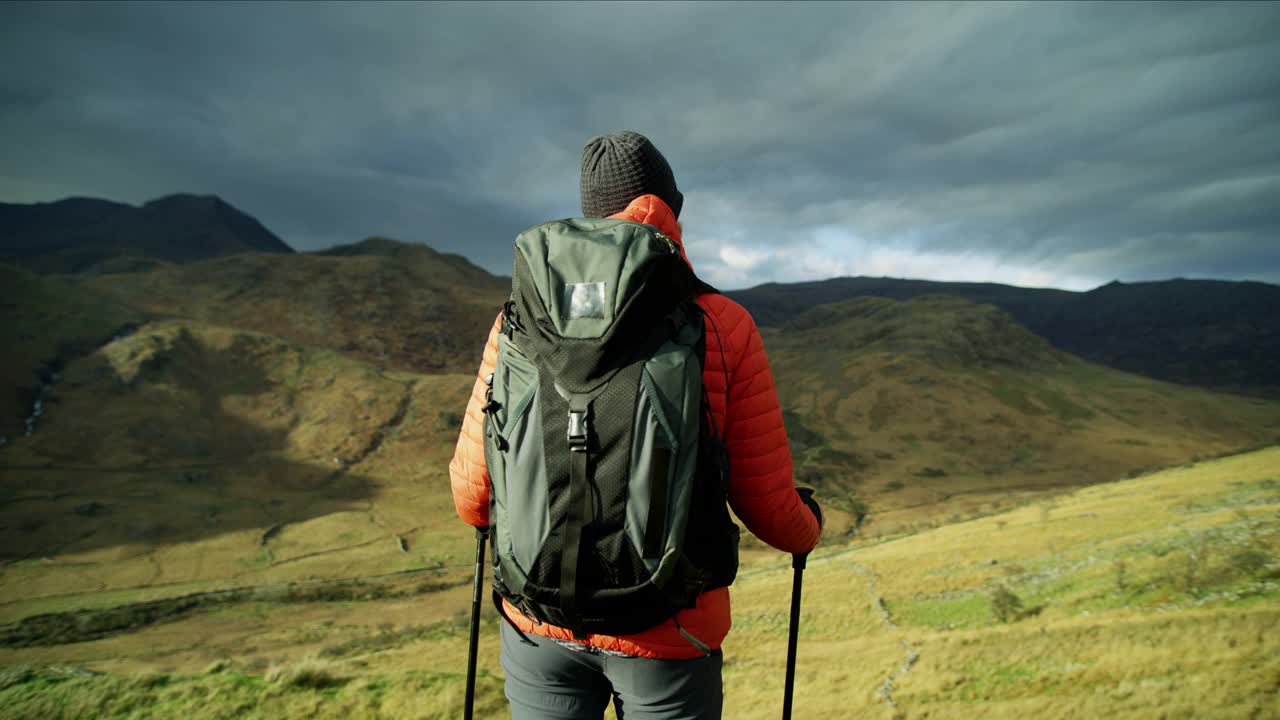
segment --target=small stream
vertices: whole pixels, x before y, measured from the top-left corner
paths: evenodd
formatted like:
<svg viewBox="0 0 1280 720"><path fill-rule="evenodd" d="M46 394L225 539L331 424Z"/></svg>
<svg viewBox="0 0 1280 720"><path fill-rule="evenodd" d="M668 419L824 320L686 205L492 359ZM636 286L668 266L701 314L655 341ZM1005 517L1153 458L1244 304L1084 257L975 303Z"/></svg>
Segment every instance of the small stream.
<svg viewBox="0 0 1280 720"><path fill-rule="evenodd" d="M30 437L34 432L40 419L44 413L45 398L49 396L55 383L61 379L60 373L52 372L44 378L33 402L33 408L31 414L25 419L25 437Z"/></svg>
<svg viewBox="0 0 1280 720"><path fill-rule="evenodd" d="M64 350L57 358L45 364L44 368L39 372L40 386L35 394L31 412L25 419L24 437L31 437L35 432L46 409L46 401L52 393L54 387L62 378L61 370L71 361L92 353L107 345L130 335L138 329L138 324L130 323L115 330L108 341L86 352L70 351ZM10 438L0 435L0 449L11 442Z"/></svg>

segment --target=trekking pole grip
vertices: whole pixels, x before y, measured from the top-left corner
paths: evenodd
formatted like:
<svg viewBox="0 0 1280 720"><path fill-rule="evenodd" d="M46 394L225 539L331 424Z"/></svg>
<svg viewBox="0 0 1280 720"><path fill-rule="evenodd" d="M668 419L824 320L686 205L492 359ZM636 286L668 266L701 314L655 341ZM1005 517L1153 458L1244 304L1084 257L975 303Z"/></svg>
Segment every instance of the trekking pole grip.
<svg viewBox="0 0 1280 720"><path fill-rule="evenodd" d="M477 546L475 567L476 577L473 587L473 604L479 605L481 597L484 557L484 547L489 535L490 530L488 526L476 527L476 534Z"/></svg>

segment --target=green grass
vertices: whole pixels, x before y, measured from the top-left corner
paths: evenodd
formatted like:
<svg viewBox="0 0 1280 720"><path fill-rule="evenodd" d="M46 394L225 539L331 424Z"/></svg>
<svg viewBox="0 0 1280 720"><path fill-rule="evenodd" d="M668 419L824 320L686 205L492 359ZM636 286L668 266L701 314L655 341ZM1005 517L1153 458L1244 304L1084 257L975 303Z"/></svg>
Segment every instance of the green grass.
<svg viewBox="0 0 1280 720"><path fill-rule="evenodd" d="M992 396L1007 407L1024 415L1045 415L1045 410L1032 402L1022 387L1007 383L1001 383L991 386L990 391Z"/></svg>
<svg viewBox="0 0 1280 720"><path fill-rule="evenodd" d="M1064 393L1046 386L1039 386L1034 391L1035 397L1055 415L1059 420L1069 423L1076 420L1095 418L1096 412L1089 408L1068 399Z"/></svg>
<svg viewBox="0 0 1280 720"><path fill-rule="evenodd" d="M994 696L1015 697L1030 684L1035 683L1037 692L1050 691L1054 690L1054 683L1036 682L1047 676L1052 664L1044 661L1031 663L991 662L984 660L967 664L958 670L967 678L960 688L956 698L962 702L979 703L990 701Z"/></svg>
<svg viewBox="0 0 1280 720"><path fill-rule="evenodd" d="M1059 614L1071 615L1121 609L1165 609L1205 605L1232 606L1280 596L1280 565L1270 538L1277 526L1261 516L1244 520L1220 518L1220 526L1182 530L1171 528L1156 537L1136 539L1121 535L1110 538L1097 537L1086 546L1050 554L1025 557L992 568L1000 577L987 582L1006 584L1027 608L1052 608ZM990 595L976 588L940 598L907 598L888 604L898 621L907 625L937 629L967 628L993 624ZM932 572L939 576L954 576L973 571L968 567L941 567ZM1123 562L1123 575L1116 569Z"/></svg>
<svg viewBox="0 0 1280 720"><path fill-rule="evenodd" d="M1273 702L1279 597L1276 585L1277 503L1269 500L1279 448L1075 491L1056 498L1046 520L1037 504L910 535L818 549L808 564L802 620L796 717L890 716L1025 718L1028 712L1049 717L1248 717ZM0 675L0 706L21 717L162 717L165 712L195 719L237 716L249 708L265 717L457 717L466 652L465 588L422 598L295 604L257 602L228 605L218 627L234 628L256 607L270 629L259 638L234 643L235 652L209 673L165 670L139 675L125 672L84 678L39 669ZM734 628L726 644L726 718L761 718L774 716L781 693L791 574L784 556L749 562L734 587ZM505 717L496 646L499 619L490 611L483 616L481 639L482 717ZM461 599L454 614L406 624L403 601L413 600L424 612L447 596ZM1001 623L992 616L992 589L999 585L1017 595L1025 612ZM1202 583L1181 588L1179 569L1191 550L1203 559ZM1238 563L1238 551L1259 548L1268 554L1263 563ZM128 648L126 636L96 651L107 655ZM895 707L881 700L887 678ZM1117 587L1115 567L1125 562L1122 588Z"/></svg>
<svg viewBox="0 0 1280 720"><path fill-rule="evenodd" d="M788 631L789 616L785 611L777 609L753 612L749 611L737 613L733 619L734 627L745 631L754 631L767 634L785 636Z"/></svg>
<svg viewBox="0 0 1280 720"><path fill-rule="evenodd" d="M171 622L196 613L252 620L268 620L278 615L280 605L318 604L322 603L334 606L386 599L415 598L455 586L457 583L428 578L403 582L398 587L385 583L348 582L256 589L243 589L123 604L111 607L32 615L11 624L0 626L0 647L23 647L75 643L131 632L162 622ZM405 631L414 636L444 637L445 623L438 623L427 630L417 629Z"/></svg>
<svg viewBox="0 0 1280 720"><path fill-rule="evenodd" d="M261 548L255 552L251 558L241 558L236 561L242 567L248 569L261 569L269 567L273 561L273 557L271 551L266 548Z"/></svg>
<svg viewBox="0 0 1280 720"><path fill-rule="evenodd" d="M418 642L436 641L448 638L456 638L469 632L469 626L462 623L468 618L460 617L453 620L443 621L426 625L395 629L385 629L374 635L357 638L346 642L325 647L320 652L321 657L330 658L341 658L378 652L401 647ZM484 628L496 635L498 625L490 618Z"/></svg>
<svg viewBox="0 0 1280 720"><path fill-rule="evenodd" d="M1180 508L1187 513L1200 513L1280 503L1280 478L1271 477L1251 482L1231 482L1234 489L1228 492L1208 498L1200 498L1187 503Z"/></svg>
<svg viewBox="0 0 1280 720"><path fill-rule="evenodd" d="M952 629L976 627L988 624L991 615L989 598L986 594L970 593L955 597L928 599L911 599L887 604L896 621L906 625L936 629Z"/></svg>
<svg viewBox="0 0 1280 720"><path fill-rule="evenodd" d="M27 679L16 677L7 685L0 683L0 713L7 717L40 718L44 720L79 720L90 717L136 720L166 720L179 717L197 720L247 717L364 719L369 718L454 718L466 677L460 673L411 671L367 679L344 667L313 662L273 669L264 675L239 672L219 672L203 674L158 673L77 677L47 669L30 669ZM476 717L496 717L506 714L500 679L483 669L477 673Z"/></svg>

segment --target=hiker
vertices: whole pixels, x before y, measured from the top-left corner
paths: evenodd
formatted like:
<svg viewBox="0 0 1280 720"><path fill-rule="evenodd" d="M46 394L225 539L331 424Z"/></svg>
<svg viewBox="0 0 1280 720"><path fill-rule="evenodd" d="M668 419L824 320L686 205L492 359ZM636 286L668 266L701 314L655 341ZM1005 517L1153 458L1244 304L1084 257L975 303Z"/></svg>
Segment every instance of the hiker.
<svg viewBox="0 0 1280 720"><path fill-rule="evenodd" d="M612 698L618 718L720 718L722 704L721 645L731 625L728 586L710 587L673 615L633 632L610 634L565 627L530 616L508 600L501 600L501 661L513 720L600 718ZM819 542L822 514L810 491L799 492L794 485L792 459L771 371L756 324L744 308L705 285L702 293L689 293L701 310L705 352L699 391L712 412L700 414L727 456L727 500L736 515L757 538L792 555L807 553ZM668 262L693 277L681 240L678 218L684 200L668 162L646 137L634 132L616 132L590 139L583 149L580 183L583 218L613 218L651 226L674 243ZM453 498L460 518L477 529L490 526L491 492L491 479L486 463L486 413L493 412L493 375L500 347L521 337L511 328L523 319L505 317L510 302L491 327L450 468ZM595 282L572 285L572 310L590 319L597 299ZM713 521L714 509L689 513L689 533ZM729 521L722 498L719 512L734 531L728 583L736 572L737 530ZM544 422L558 421L574 437L573 405L566 419L563 413L544 414ZM500 507L511 526L542 520ZM550 442L563 442L564 430L544 433ZM496 533L509 532L495 517ZM519 258L512 288L520 277ZM495 540L495 555L504 545Z"/></svg>

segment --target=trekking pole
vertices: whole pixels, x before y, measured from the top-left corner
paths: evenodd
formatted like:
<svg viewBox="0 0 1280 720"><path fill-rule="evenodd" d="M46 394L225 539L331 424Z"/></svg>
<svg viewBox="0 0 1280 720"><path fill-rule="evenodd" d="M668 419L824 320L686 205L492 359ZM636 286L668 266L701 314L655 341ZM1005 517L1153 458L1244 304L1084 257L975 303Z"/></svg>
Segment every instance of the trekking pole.
<svg viewBox="0 0 1280 720"><path fill-rule="evenodd" d="M800 611L802 580L808 553L793 554L793 567L794 571L789 630L787 664L786 669L783 714L783 720L790 720L791 716L798 632L800 617Z"/></svg>
<svg viewBox="0 0 1280 720"><path fill-rule="evenodd" d="M489 532L489 527L476 527L477 545L471 621L470 631L467 676L465 696L464 715L465 720L471 720L473 716L474 695L476 671L481 598L483 583L485 545Z"/></svg>

